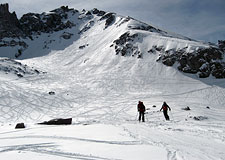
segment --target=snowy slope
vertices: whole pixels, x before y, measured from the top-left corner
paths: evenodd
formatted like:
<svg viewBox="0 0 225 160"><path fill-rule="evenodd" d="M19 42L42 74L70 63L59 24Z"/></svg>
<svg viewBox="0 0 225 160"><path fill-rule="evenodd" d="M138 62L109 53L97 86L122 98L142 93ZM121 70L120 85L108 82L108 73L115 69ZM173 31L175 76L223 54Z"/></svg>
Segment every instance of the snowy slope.
<svg viewBox="0 0 225 160"><path fill-rule="evenodd" d="M200 80L197 76L180 72L174 67L168 67L156 61L160 55L160 51L148 52L153 46L164 46L167 50L185 48L190 52L199 48L210 47L206 44L194 41L185 37L150 28L150 32L145 27L140 30L133 26L140 26L140 22L121 16L117 16L113 24L106 26L106 21L97 16L86 20L86 16L79 21L75 21L76 27L56 32L51 34L43 33L32 40L24 40L29 46L18 59L22 66L32 67L40 72L40 74L26 74L20 78L13 73L6 74L0 70L0 137L1 141L0 148L0 159L42 159L61 159L93 159L100 160L113 159L136 160L140 159L175 160L222 160L225 156L225 139L224 135L225 129L225 107L225 80L212 77ZM115 41L128 31L131 36L138 33L131 44L135 50L124 56L116 55L115 48ZM68 118L73 117L73 126L41 126L36 123L55 118ZM147 108L146 123L137 123L137 112L136 107L139 100L143 101ZM165 121L163 115L159 110L163 101L167 102L173 110L169 114L172 121ZM26 123L26 129L17 130L13 129L18 121ZM87 12L70 16L71 21L83 16ZM64 32L74 34L70 39L61 38ZM4 48L4 53L9 53L16 48ZM188 106L192 109L189 112L181 109ZM88 26L92 26L83 32L78 32ZM54 91L56 95L50 95L49 91ZM143 58L137 58L140 52ZM10 65L4 63L5 67Z"/></svg>

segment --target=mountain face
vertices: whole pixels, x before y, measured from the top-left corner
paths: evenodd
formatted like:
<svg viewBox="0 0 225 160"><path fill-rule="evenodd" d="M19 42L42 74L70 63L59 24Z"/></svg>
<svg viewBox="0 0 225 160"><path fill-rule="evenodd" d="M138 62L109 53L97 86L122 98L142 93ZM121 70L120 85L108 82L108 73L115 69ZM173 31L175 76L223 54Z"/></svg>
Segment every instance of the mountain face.
<svg viewBox="0 0 225 160"><path fill-rule="evenodd" d="M124 17L116 14L95 9L88 11L84 10L80 11L68 8L67 6L63 6L48 13L36 14L38 13L29 13L24 15L18 20L15 12L10 13L8 9L8 4L2 4L0 7L0 56L9 58L24 59L42 56L49 54L53 50L63 50L72 45L78 45L78 50L84 50L88 48L88 52L95 52L96 47L102 48L101 52L109 52L118 56L144 59L148 55L157 55L156 63L162 63L165 65L177 68L180 72L195 74L202 79L211 76L217 78L225 78L225 64L224 59L225 45L225 41L219 41L219 45L208 44L196 41L186 37L172 33L167 32L129 17ZM102 42L102 38L96 40L95 36L103 37L103 38L110 37L106 39L105 43ZM83 40L82 44L79 43Z"/></svg>
<svg viewBox="0 0 225 160"><path fill-rule="evenodd" d="M20 24L19 20L18 20L15 12L11 13L10 13L8 9L9 9L9 8L8 4L1 4L0 7L0 37L1 39L5 37L13 37L20 36L22 35L22 31L20 29Z"/></svg>

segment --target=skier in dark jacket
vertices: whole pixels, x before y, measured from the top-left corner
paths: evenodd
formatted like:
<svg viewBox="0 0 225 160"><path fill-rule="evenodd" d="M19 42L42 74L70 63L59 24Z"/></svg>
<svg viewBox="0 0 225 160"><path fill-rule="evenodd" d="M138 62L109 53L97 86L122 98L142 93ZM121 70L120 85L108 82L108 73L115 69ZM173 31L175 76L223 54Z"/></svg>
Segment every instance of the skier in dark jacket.
<svg viewBox="0 0 225 160"><path fill-rule="evenodd" d="M170 112L171 110L171 108L166 104L168 103L164 102L161 109L160 110L160 111L163 110L164 116L166 120L170 120L170 119L167 112L169 108Z"/></svg>
<svg viewBox="0 0 225 160"><path fill-rule="evenodd" d="M139 123L141 120L141 118L143 123L145 121L144 117L145 111L145 107L143 103L144 102L139 101L139 102L137 106L137 107L139 114Z"/></svg>

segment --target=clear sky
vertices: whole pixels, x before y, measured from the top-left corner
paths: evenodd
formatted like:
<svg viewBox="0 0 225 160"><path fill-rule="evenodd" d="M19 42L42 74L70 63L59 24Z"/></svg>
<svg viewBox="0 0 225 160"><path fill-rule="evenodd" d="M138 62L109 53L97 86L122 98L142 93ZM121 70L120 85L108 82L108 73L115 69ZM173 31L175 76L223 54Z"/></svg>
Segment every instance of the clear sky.
<svg viewBox="0 0 225 160"><path fill-rule="evenodd" d="M59 7L63 5L67 5L71 8L78 9L78 10L85 9L87 10L95 8L101 9L101 10L114 12L118 14L126 16L130 16L137 19L152 25L168 31L175 32L194 39L198 40L202 40L208 42L217 42L217 40L225 40L225 0L0 0L1 3L9 3L11 12L14 11L16 12L19 18L24 14L30 12L34 12L39 13L46 12Z"/></svg>

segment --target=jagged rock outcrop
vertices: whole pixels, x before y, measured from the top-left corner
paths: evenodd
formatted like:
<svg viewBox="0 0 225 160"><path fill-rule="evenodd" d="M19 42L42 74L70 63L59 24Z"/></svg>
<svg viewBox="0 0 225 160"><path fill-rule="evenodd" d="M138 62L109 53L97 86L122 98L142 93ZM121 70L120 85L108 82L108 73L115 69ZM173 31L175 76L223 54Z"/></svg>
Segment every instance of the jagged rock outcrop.
<svg viewBox="0 0 225 160"><path fill-rule="evenodd" d="M81 34L87 31L94 25L94 21L92 20L90 21L80 30L79 34Z"/></svg>
<svg viewBox="0 0 225 160"><path fill-rule="evenodd" d="M177 61L178 65L178 69L183 72L188 73L194 74L198 74L199 78L205 78L210 76L211 75L217 78L225 78L225 63L223 60L224 55L224 51L220 48L211 47L207 48L200 48L193 52L187 52L185 48L177 50L173 49L165 51L165 49L161 47L153 47L161 53L158 60L159 61L168 66L173 66Z"/></svg>
<svg viewBox="0 0 225 160"><path fill-rule="evenodd" d="M219 40L218 43L219 48L225 52L225 40L223 41L224 40Z"/></svg>
<svg viewBox="0 0 225 160"><path fill-rule="evenodd" d="M5 37L28 37L32 35L34 33L39 34L42 32L47 33L61 30L75 26L75 24L68 20L66 21L68 17L68 13L73 13L74 15L77 11L73 9L69 9L68 6L63 6L50 12L50 14L43 13L41 14L33 13L29 13L22 16L20 20L18 20L15 12L11 13L9 12L9 8L8 4L1 4L0 7L0 39L4 38Z"/></svg>
<svg viewBox="0 0 225 160"><path fill-rule="evenodd" d="M23 64L14 60L7 58L0 58L0 72L4 72L6 74L13 74L19 77L20 78L24 77L26 75L37 75L42 73L42 74L45 72L42 72L36 69L28 67L27 65L23 65Z"/></svg>
<svg viewBox="0 0 225 160"><path fill-rule="evenodd" d="M51 13L49 14L41 13L43 14L30 13L23 15L19 21L25 35L30 35L33 33L41 33L39 32L47 33L55 31L59 31L67 28L71 28L76 25L70 21L69 20L65 21L68 17L68 12L70 12L75 13L76 11L72 9L67 8L69 7L62 6L61 8L51 11Z"/></svg>
<svg viewBox="0 0 225 160"><path fill-rule="evenodd" d="M92 10L92 13L98 15L96 16L101 16L105 15L106 12L104 11L99 10L95 8Z"/></svg>
<svg viewBox="0 0 225 160"><path fill-rule="evenodd" d="M15 12L11 13L9 12L9 8L8 4L1 4L0 7L0 39L4 37L15 37L22 36L21 26L20 25L19 20L18 20Z"/></svg>
<svg viewBox="0 0 225 160"><path fill-rule="evenodd" d="M138 46L133 43L136 40L138 40L138 36L140 35L136 34L132 34L129 32L125 32L127 33L122 34L118 39L114 41L112 46L115 46L115 51L117 55L126 56L131 56L129 55L133 56L137 55L138 58L141 58L142 57L142 53L139 50Z"/></svg>
<svg viewBox="0 0 225 160"><path fill-rule="evenodd" d="M115 22L115 13L108 13L104 15L100 18L100 21L105 20L106 20L105 25L105 29Z"/></svg>

